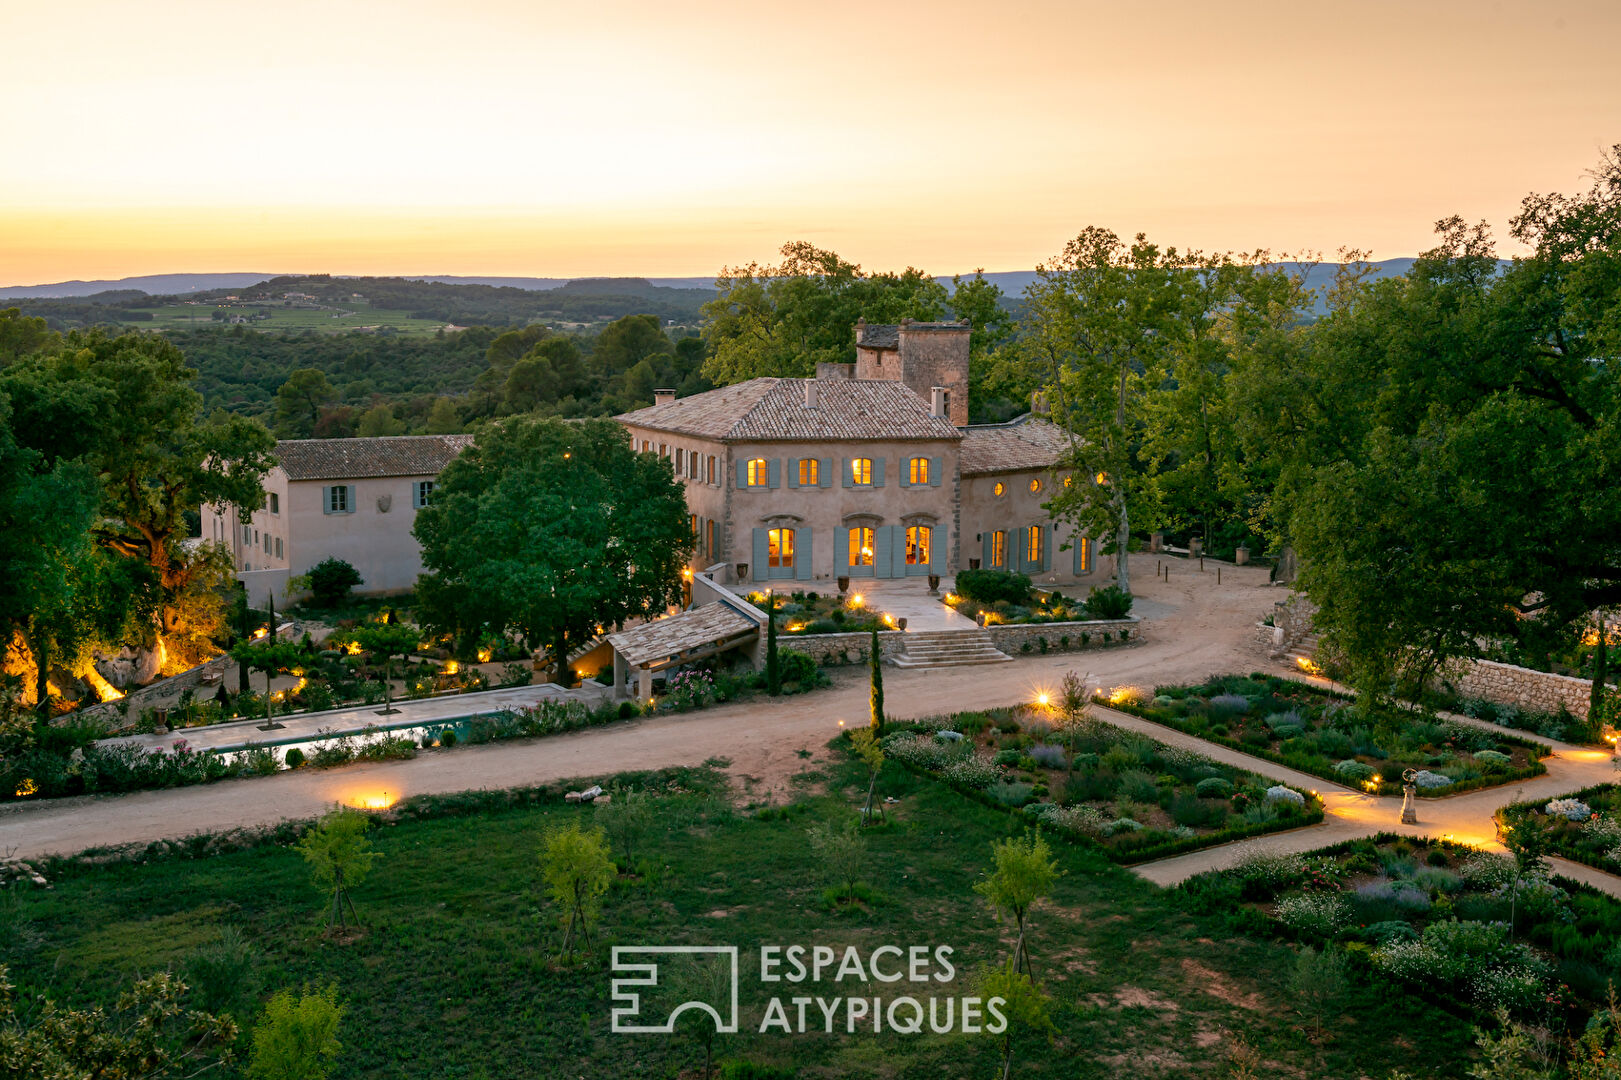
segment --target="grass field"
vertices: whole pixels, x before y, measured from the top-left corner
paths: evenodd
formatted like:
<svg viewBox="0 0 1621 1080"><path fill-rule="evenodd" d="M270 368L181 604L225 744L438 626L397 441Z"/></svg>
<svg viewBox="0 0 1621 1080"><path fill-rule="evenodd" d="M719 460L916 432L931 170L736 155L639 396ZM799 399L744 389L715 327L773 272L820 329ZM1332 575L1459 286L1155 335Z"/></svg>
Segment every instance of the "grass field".
<svg viewBox="0 0 1621 1080"><path fill-rule="evenodd" d="M368 301L354 301L339 308L308 309L272 305L264 307L247 306L225 308L229 312L249 317L246 329L264 332L276 332L305 330L323 333L341 333L361 327L381 327L403 334L430 334L439 331L445 324L444 320L414 318L409 311L373 308ZM214 305L173 304L149 309L153 322L141 324L153 328L196 328L223 325L212 320ZM268 318L258 319L251 317L262 311L270 313Z"/></svg>
<svg viewBox="0 0 1621 1080"><path fill-rule="evenodd" d="M279 986L336 980L348 1005L337 1077L465 1077L698 1076L701 1046L689 1036L611 1034L608 955L610 945L736 944L744 955L741 1031L716 1040L718 1057L789 1067L802 1078L954 1078L995 1076L999 1060L993 1038L958 1034L824 1033L814 1006L809 1034L757 1033L769 994L897 996L892 986L822 983L815 989L768 989L756 981L759 944L954 947L955 982L924 994L970 995L975 970L1003 959L1012 937L971 890L1012 819L891 766L879 789L898 798L888 824L870 829L863 878L877 895L872 905L830 912L806 839L807 826L858 806L866 773L843 760L803 776L802 795L785 808L760 813L737 805L716 773L698 770L658 797L659 823L645 845L639 876L620 878L606 898L602 927L589 961L565 966L553 960L555 914L539 896L537 845L546 826L596 814L552 795L533 805L448 811L423 805L373 833L382 857L355 897L368 930L347 945L321 937L322 904L297 853L274 845L202 858L58 867L51 890L33 889L0 906L0 943L25 1003L35 993L74 1003L107 1002L139 974L181 964L229 924L253 942L258 1001ZM1051 901L1033 913L1030 947L1037 974L1054 996L1055 1042L1022 1041L1014 1077L1227 1076L1236 1038L1255 1048L1267 1076L1383 1077L1399 1065L1422 1077L1461 1075L1470 1044L1470 1024L1389 987L1354 986L1322 1041L1313 1043L1288 991L1295 950L1282 942L1235 938L1100 855L1056 841L1063 876Z"/></svg>

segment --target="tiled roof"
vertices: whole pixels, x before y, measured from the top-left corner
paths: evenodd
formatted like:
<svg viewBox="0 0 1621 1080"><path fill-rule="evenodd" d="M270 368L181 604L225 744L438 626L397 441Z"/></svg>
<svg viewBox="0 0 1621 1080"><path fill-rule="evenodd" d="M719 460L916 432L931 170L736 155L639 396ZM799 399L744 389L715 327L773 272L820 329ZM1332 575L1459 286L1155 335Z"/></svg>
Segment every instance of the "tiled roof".
<svg viewBox="0 0 1621 1080"><path fill-rule="evenodd" d="M947 418L931 416L928 403L901 382L828 378L818 380L760 378L624 414L616 418L626 424L724 441L797 440L958 439L960 434ZM806 383L816 381L819 401L816 408L806 406Z"/></svg>
<svg viewBox="0 0 1621 1080"><path fill-rule="evenodd" d="M964 428L960 456L960 473L969 475L1021 470L1052 468L1069 449L1069 437L1062 429L1052 423L1026 416L1004 424L971 426Z"/></svg>
<svg viewBox="0 0 1621 1080"><path fill-rule="evenodd" d="M900 325L890 324L868 324L858 329L857 344L862 347L881 349L898 349Z"/></svg>
<svg viewBox="0 0 1621 1080"><path fill-rule="evenodd" d="M758 628L755 622L723 603L716 602L609 635L607 641L633 666L657 666L684 653L720 643Z"/></svg>
<svg viewBox="0 0 1621 1080"><path fill-rule="evenodd" d="M365 438L286 440L278 442L276 451L281 467L290 480L321 480L401 476L436 475L474 439L471 435L426 435Z"/></svg>

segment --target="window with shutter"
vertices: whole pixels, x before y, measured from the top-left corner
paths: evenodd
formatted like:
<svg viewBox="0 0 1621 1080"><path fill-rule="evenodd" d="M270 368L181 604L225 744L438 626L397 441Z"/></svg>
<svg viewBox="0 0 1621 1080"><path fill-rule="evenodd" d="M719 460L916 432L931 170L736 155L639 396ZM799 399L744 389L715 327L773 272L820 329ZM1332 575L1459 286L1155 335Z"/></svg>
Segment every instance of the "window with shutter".
<svg viewBox="0 0 1621 1080"><path fill-rule="evenodd" d="M866 458L857 458L850 461L850 476L852 484L856 486L870 486L873 482L873 468L872 459Z"/></svg>

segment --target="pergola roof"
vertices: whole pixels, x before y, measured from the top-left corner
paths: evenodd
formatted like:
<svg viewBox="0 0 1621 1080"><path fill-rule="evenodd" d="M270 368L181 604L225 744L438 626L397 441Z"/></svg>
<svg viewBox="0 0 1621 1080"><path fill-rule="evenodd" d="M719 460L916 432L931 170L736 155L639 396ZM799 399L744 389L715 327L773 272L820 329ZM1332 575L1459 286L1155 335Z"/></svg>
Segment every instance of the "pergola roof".
<svg viewBox="0 0 1621 1080"><path fill-rule="evenodd" d="M757 623L724 603L716 602L610 635L607 639L612 648L632 666L653 668L679 662L698 653L707 655L757 630Z"/></svg>

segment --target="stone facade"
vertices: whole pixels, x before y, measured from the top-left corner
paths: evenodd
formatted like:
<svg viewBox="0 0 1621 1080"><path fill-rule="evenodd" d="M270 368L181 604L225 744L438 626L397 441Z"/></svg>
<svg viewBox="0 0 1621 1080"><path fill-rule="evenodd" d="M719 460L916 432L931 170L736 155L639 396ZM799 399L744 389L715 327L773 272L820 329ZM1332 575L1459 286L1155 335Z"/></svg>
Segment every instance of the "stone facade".
<svg viewBox="0 0 1621 1080"><path fill-rule="evenodd" d="M790 648L809 655L822 665L831 666L866 663L869 659L871 634L866 632L802 635L780 635L778 639L779 649ZM879 638L881 655L887 660L903 652L905 633L900 631L880 631Z"/></svg>
<svg viewBox="0 0 1621 1080"><path fill-rule="evenodd" d="M1148 623L1136 616L1118 620L1059 622L1040 624L1002 624L987 628L993 642L998 649L1013 656L1025 655L1022 648L1027 641L1033 652L1039 650L1042 638L1048 643L1048 651L1078 651L1141 641ZM1119 637L1122 633L1129 635L1123 643ZM1104 641L1104 634L1110 635L1111 641ZM1083 643L1082 634L1088 635L1088 640ZM1067 645L1062 642L1066 636L1069 640Z"/></svg>
<svg viewBox="0 0 1621 1080"><path fill-rule="evenodd" d="M968 424L968 382L971 327L966 320L955 323L925 323L906 319L897 325L867 325L863 319L856 324L857 358L854 375L858 379L901 381L925 400L930 400L934 388L943 387L947 395L947 415L956 426Z"/></svg>

